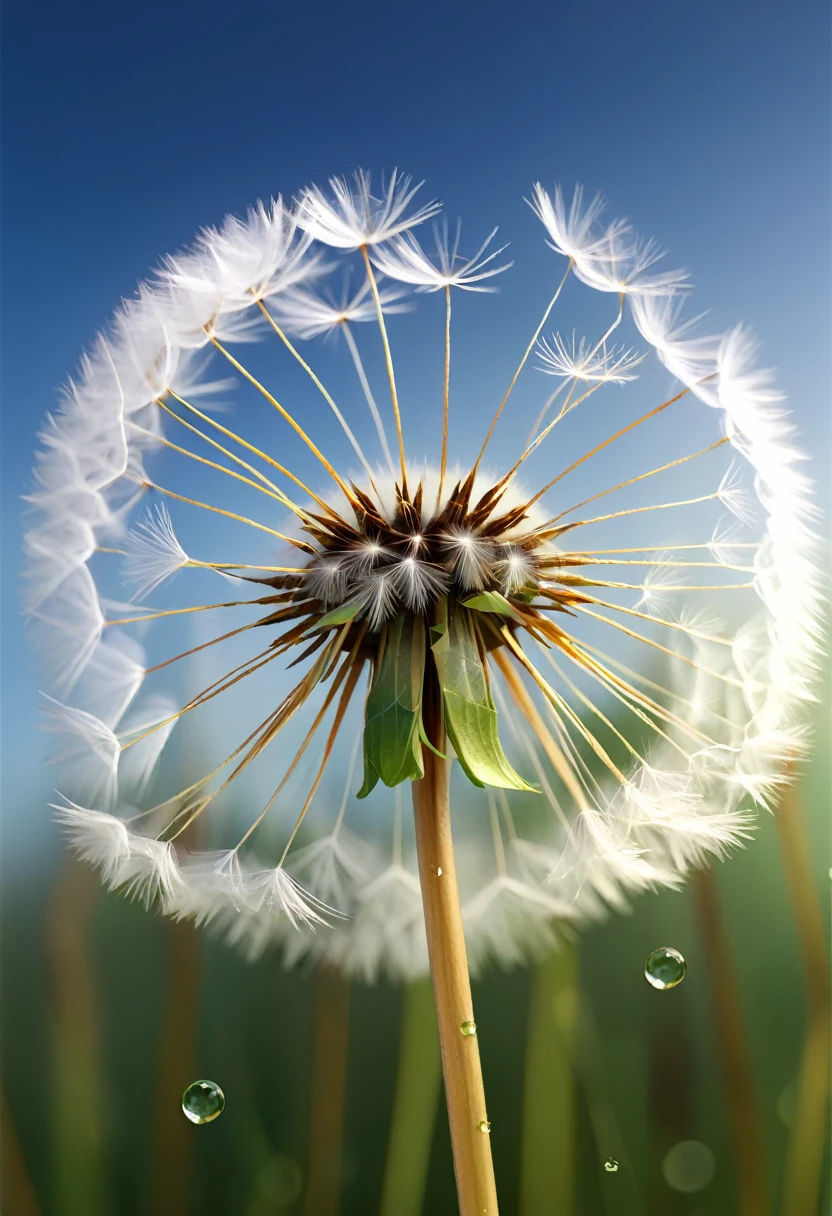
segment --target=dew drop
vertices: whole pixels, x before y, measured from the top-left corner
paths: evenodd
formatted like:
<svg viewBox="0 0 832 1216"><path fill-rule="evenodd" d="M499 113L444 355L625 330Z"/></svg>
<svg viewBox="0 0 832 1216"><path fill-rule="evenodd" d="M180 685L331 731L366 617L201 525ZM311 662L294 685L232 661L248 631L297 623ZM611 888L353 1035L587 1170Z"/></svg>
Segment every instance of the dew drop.
<svg viewBox="0 0 832 1216"><path fill-rule="evenodd" d="M667 990L676 987L685 978L687 966L684 958L680 952L671 947L662 947L652 952L645 961L644 970L645 977L649 984L658 990Z"/></svg>
<svg viewBox="0 0 832 1216"><path fill-rule="evenodd" d="M662 1166L662 1172L668 1185L678 1192L692 1194L704 1189L714 1177L716 1166L714 1154L708 1146L698 1141L682 1141L674 1146L665 1156Z"/></svg>
<svg viewBox="0 0 832 1216"><path fill-rule="evenodd" d="M460 1025L460 1031L463 1036L470 1037L477 1035L477 1030L476 1023L471 1020L465 1020Z"/></svg>
<svg viewBox="0 0 832 1216"><path fill-rule="evenodd" d="M182 1102L182 1111L193 1124L204 1124L212 1121L221 1114L225 1106L225 1097L220 1087L210 1080L199 1080L188 1086L183 1095Z"/></svg>
<svg viewBox="0 0 832 1216"><path fill-rule="evenodd" d="M604 1163L604 1170L609 1173L616 1173L619 1169L619 1161L612 1157L608 1157Z"/></svg>
<svg viewBox="0 0 832 1216"><path fill-rule="evenodd" d="M481 1120L477 1125L479 1131L484 1134L490 1134L491 1129L491 1125L489 1121L485 1120Z"/></svg>
<svg viewBox="0 0 832 1216"><path fill-rule="evenodd" d="M442 876L443 872L442 867L438 867L437 870L437 876Z"/></svg>

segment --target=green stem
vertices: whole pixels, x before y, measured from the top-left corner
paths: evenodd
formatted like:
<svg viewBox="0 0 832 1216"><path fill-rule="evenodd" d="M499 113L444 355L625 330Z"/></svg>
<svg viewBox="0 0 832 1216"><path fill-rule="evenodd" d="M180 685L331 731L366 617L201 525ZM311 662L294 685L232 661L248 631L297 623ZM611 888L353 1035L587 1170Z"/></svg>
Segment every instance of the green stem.
<svg viewBox="0 0 832 1216"><path fill-rule="evenodd" d="M695 875L692 884L704 945L710 985L718 1052L721 1065L724 1091L733 1148L737 1190L737 1216L764 1216L769 1210L768 1184L765 1149L756 1098L753 1073L749 1057L735 970L721 922L716 885L711 871L701 871Z"/></svg>
<svg viewBox="0 0 832 1216"><path fill-rule="evenodd" d="M340 1205L343 1124L346 1083L349 1028L349 982L338 971L322 967L316 974L314 990L314 1023L307 1182L302 1211L304 1216L337 1216Z"/></svg>
<svg viewBox="0 0 832 1216"><path fill-rule="evenodd" d="M830 1092L830 1063L832 1059L832 1004L830 1000L830 973L824 933L823 916L813 877L800 797L794 788L787 786L775 811L781 854L801 948L807 994L808 1020L799 1076L795 1119L788 1147L782 1209L784 1216L814 1216L819 1207L826 1143L827 1112Z"/></svg>
<svg viewBox="0 0 832 1216"><path fill-rule="evenodd" d="M404 988L403 1010L397 1078L379 1216L421 1216L437 1112L441 1073L441 1063L436 1018L430 981L426 979L410 983Z"/></svg>
<svg viewBox="0 0 832 1216"><path fill-rule="evenodd" d="M100 1064L97 995L88 946L89 923L99 896L100 887L94 873L79 864L70 863L59 878L48 908L46 949L51 995L55 1070L53 1096L54 1125L53 1192L55 1216L74 1216L79 1212L111 1212L104 1166L103 1081Z"/></svg>
<svg viewBox="0 0 832 1216"><path fill-rule="evenodd" d="M186 922L170 922L166 927L168 954L168 976L157 1057L156 1108L153 1130L153 1163L150 1213L154 1216L178 1216L187 1211L191 1177L191 1152L194 1141L193 1127L182 1114L181 1097L187 1085L202 1075L196 1063L196 1038L199 1010L199 982L200 960L199 935L194 925Z"/></svg>
<svg viewBox="0 0 832 1216"><path fill-rule="evenodd" d="M575 945L564 943L559 951L537 966L532 973L527 1029L523 1117L520 1205L521 1216L551 1216L556 1195L558 1216L574 1216L575 1117L575 1089L572 1062L578 1019L578 954Z"/></svg>
<svg viewBox="0 0 832 1216"><path fill-rule="evenodd" d="M40 1216L40 1209L34 1188L29 1176L14 1122L4 1093L0 1093L0 1136L2 1143L3 1168L0 1177L0 1210L18 1216Z"/></svg>

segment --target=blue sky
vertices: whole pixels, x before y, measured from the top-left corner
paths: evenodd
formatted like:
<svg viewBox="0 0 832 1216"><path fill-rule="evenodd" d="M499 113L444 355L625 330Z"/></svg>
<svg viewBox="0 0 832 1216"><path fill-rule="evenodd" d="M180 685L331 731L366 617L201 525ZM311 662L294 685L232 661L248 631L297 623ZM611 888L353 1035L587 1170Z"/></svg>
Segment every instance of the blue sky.
<svg viewBox="0 0 832 1216"><path fill-rule="evenodd" d="M741 319L751 323L764 344L764 361L777 366L818 477L829 486L829 11L820 0L790 8L776 3L588 3L581 6L478 4L288 6L152 0L133 6L77 0L71 5L10 0L4 8L3 461L4 772L11 811L33 790L32 771L43 751L36 723L36 676L16 614L20 495L26 491L36 430L80 352L115 306L163 254L187 242L198 228L254 200L363 165L374 171L398 165L422 178L475 237L497 224L521 253L543 256L521 199L533 180L583 182L672 250L672 263L691 267L699 303L720 328ZM527 255L516 284L535 270ZM41 819L37 797L26 817Z"/></svg>

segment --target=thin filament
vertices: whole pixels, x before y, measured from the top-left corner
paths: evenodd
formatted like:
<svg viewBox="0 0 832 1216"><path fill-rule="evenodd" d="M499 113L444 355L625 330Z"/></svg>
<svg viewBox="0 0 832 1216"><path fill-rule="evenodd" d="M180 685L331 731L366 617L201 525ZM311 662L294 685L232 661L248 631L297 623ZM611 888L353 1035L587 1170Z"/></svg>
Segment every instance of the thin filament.
<svg viewBox="0 0 832 1216"><path fill-rule="evenodd" d="M436 512L438 513L440 506L446 473L449 426L449 403L451 320L451 291L450 284L445 284L446 308L445 341L444 383L443 388L443 433L439 480L436 502Z"/></svg>
<svg viewBox="0 0 832 1216"><path fill-rule="evenodd" d="M474 475L478 470L486 449L499 419L521 372L565 284L573 265L572 259L570 258L564 275L555 293L549 303L538 326L533 335L507 389L506 393L497 410L473 467Z"/></svg>
<svg viewBox="0 0 832 1216"><path fill-rule="evenodd" d="M371 487L378 493L373 481L372 470L354 434L343 415L330 394L311 367L303 358L296 348L266 308L261 299L256 304L283 343L304 369L317 387L332 410L367 473Z"/></svg>
<svg viewBox="0 0 832 1216"><path fill-rule="evenodd" d="M371 413L382 448L391 476L395 479L395 470L386 434L379 410L372 393L359 351L348 322L344 320L341 324L341 330L347 343L366 400Z"/></svg>
<svg viewBox="0 0 832 1216"><path fill-rule="evenodd" d="M401 471L403 497L408 498L405 451L400 411L393 364L383 311L376 281L366 246L360 246L374 300L383 346L392 403L395 419Z"/></svg>
<svg viewBox="0 0 832 1216"><path fill-rule="evenodd" d="M212 337L211 342L246 379L273 405L299 436L321 463L342 491L350 504L354 503L354 496L346 484L331 464L324 456L304 430L274 397L217 339Z"/></svg>

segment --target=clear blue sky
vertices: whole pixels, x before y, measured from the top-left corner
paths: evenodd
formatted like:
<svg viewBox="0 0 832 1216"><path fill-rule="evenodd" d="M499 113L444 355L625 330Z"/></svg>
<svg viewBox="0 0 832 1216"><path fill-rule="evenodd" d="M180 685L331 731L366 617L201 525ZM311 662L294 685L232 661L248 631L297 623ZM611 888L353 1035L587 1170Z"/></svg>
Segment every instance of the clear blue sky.
<svg viewBox="0 0 832 1216"><path fill-rule="evenodd" d="M532 180L583 182L672 248L672 261L692 268L699 302L720 326L747 319L764 342L766 361L777 365L820 479L829 480L830 185L829 8L824 0L789 6L769 0L555 4L458 3L289 5L145 0L142 4L8 0L4 8L3 453L4 764L9 810L15 811L43 749L36 733L36 679L16 615L20 496L27 488L35 431L86 342L160 255L188 241L197 228L253 201L361 165L376 171L397 165L419 177L478 233L499 222L509 237ZM36 797L25 810L32 820L47 820Z"/></svg>

